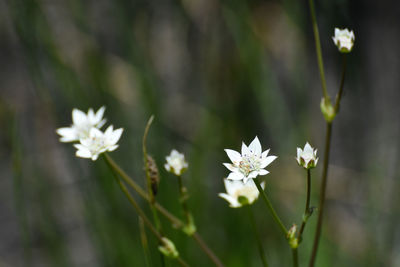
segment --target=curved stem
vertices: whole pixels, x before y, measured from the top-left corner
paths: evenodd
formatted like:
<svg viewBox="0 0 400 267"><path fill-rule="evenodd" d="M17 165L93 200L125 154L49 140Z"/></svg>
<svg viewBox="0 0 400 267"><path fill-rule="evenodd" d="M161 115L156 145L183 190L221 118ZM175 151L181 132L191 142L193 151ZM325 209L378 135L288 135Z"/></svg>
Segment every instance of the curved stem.
<svg viewBox="0 0 400 267"><path fill-rule="evenodd" d="M301 243L301 237L304 230L306 224L310 215L310 201L311 183L311 170L309 169L307 169L307 195L306 200L305 209L301 226L298 234L298 238Z"/></svg>
<svg viewBox="0 0 400 267"><path fill-rule="evenodd" d="M144 199L148 201L150 199L146 192L135 182L133 180L125 171L120 168L110 156L106 153L104 153L104 156L109 165L122 179ZM200 247L204 252L216 266L220 267L224 266L218 257L214 253L207 245L197 232L190 236L197 242ZM171 222L174 227L180 229L185 225L182 221L172 214L162 206L156 202L154 204L155 208Z"/></svg>
<svg viewBox="0 0 400 267"><path fill-rule="evenodd" d="M259 234L258 233L257 226L254 215L251 205L247 205L246 204L247 208L254 233L257 241L260 257L264 267L268 267L268 264L265 257L262 241Z"/></svg>
<svg viewBox="0 0 400 267"><path fill-rule="evenodd" d="M259 178L255 178L254 181L256 185L258 190L262 196L263 199L273 218L282 231L286 238L287 234L287 230L285 226L283 224L273 207L268 197L265 192L262 188L258 179Z"/></svg>
<svg viewBox="0 0 400 267"><path fill-rule="evenodd" d="M298 259L298 249L296 248L292 248L293 263L293 267L297 267L299 266Z"/></svg>
<svg viewBox="0 0 400 267"><path fill-rule="evenodd" d="M138 214L145 224L155 236L156 236L160 243L164 243L163 241L163 237L160 233L153 225L139 205L130 193L126 186L123 183L119 178L118 174L112 167L106 156L104 158L106 162L112 171L117 182L120 188L128 199L131 204L135 209ZM176 257L177 261L183 266L189 266L188 264L179 257Z"/></svg>
<svg viewBox="0 0 400 267"><path fill-rule="evenodd" d="M327 126L325 142L324 160L321 187L320 191L319 208L317 224L316 232L313 245L312 253L309 265L311 267L313 267L315 263L318 248L322 227L323 216L325 199L327 182L328 167L329 161L329 156L331 140L332 123L327 122Z"/></svg>
<svg viewBox="0 0 400 267"><path fill-rule="evenodd" d="M318 65L320 76L323 93L323 95L326 100L326 101L330 102L330 98L327 89L324 71L324 67L321 48L319 33L318 26L315 13L315 9L313 0L309 0L309 5L311 16L314 35L315 39L315 43L317 56Z"/></svg>

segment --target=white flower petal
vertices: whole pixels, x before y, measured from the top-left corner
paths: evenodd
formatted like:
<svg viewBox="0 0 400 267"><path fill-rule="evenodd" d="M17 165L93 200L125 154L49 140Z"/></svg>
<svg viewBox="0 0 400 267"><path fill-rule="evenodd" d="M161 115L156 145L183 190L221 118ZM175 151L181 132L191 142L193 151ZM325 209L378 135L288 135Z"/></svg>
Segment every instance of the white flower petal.
<svg viewBox="0 0 400 267"><path fill-rule="evenodd" d="M81 146L83 147L79 148L76 152L76 156L78 157L85 158L91 158L92 156L92 152L91 154L90 150L85 147Z"/></svg>
<svg viewBox="0 0 400 267"><path fill-rule="evenodd" d="M243 174L238 172L232 172L228 175L227 179L234 180L243 180L241 179L245 178Z"/></svg>
<svg viewBox="0 0 400 267"><path fill-rule="evenodd" d="M257 155L261 155L262 151L261 143L260 142L257 136L256 136L254 140L250 143L249 148L249 149L253 154Z"/></svg>
<svg viewBox="0 0 400 267"><path fill-rule="evenodd" d="M119 140L123 132L123 128L122 128L115 130L110 137L109 141L111 145L112 144L116 144Z"/></svg>
<svg viewBox="0 0 400 267"><path fill-rule="evenodd" d="M268 149L262 153L261 156L262 158L266 158L267 157L270 150L271 149Z"/></svg>
<svg viewBox="0 0 400 267"><path fill-rule="evenodd" d="M61 136L60 141L63 142L68 142L77 141L77 135L75 129L71 127L64 127L56 130L57 134L58 134Z"/></svg>
<svg viewBox="0 0 400 267"><path fill-rule="evenodd" d="M243 141L242 143L241 152L242 156L247 156L251 154L250 150L244 143Z"/></svg>
<svg viewBox="0 0 400 267"><path fill-rule="evenodd" d="M86 123L87 119L87 117L85 113L78 109L73 108L72 115L73 124L76 125L81 125Z"/></svg>
<svg viewBox="0 0 400 267"><path fill-rule="evenodd" d="M241 204L237 201L238 200L229 195L225 193L219 193L218 196L224 199L229 202L230 206L230 207L235 208L241 207Z"/></svg>
<svg viewBox="0 0 400 267"><path fill-rule="evenodd" d="M276 156L267 156L269 157L263 158L261 160L260 168L262 169L266 167L271 163L278 157Z"/></svg>
<svg viewBox="0 0 400 267"><path fill-rule="evenodd" d="M235 166L229 163L223 163L224 166L229 170L233 172L237 171L239 169L237 167L233 167Z"/></svg>
<svg viewBox="0 0 400 267"><path fill-rule="evenodd" d="M240 163L239 162L243 159L242 158L241 154L236 151L229 149L225 149L225 151L227 154L229 158L232 162L232 163L236 165Z"/></svg>
<svg viewBox="0 0 400 267"><path fill-rule="evenodd" d="M103 106L96 112L95 117L95 121L96 123L100 123L102 120L102 118L104 114L105 110L105 106ZM104 119L103 121L105 121Z"/></svg>
<svg viewBox="0 0 400 267"><path fill-rule="evenodd" d="M257 173L262 176L262 175L266 175L270 172L266 171L268 170L262 169Z"/></svg>

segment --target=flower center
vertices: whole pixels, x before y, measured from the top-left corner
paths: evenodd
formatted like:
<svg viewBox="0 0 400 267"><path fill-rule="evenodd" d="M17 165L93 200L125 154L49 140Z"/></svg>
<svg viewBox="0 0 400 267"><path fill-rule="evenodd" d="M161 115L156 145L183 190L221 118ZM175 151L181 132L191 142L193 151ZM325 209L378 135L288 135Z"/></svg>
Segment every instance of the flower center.
<svg viewBox="0 0 400 267"><path fill-rule="evenodd" d="M254 155L246 155L242 157L242 162L241 160L239 164L239 168L240 172L244 175L247 176L253 171L259 171L260 169L260 157L258 157Z"/></svg>

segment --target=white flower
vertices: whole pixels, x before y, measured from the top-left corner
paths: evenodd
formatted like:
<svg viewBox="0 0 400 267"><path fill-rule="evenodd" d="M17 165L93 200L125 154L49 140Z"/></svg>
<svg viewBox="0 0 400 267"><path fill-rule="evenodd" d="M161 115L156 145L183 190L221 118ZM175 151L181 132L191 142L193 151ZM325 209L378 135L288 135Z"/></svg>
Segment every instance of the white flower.
<svg viewBox="0 0 400 267"><path fill-rule="evenodd" d="M122 128L115 130L113 130L113 126L111 124L104 133L96 128L91 128L90 132L88 137L80 139L80 144L73 145L78 149L76 152L76 156L84 158L91 158L93 161L97 159L100 154L107 151L114 151L118 147L117 143L120 138L122 134L123 130Z"/></svg>
<svg viewBox="0 0 400 267"><path fill-rule="evenodd" d="M347 29L342 30L338 28L335 28L335 34L332 38L335 44L338 48L340 52L345 53L350 53L354 44L355 38L354 32Z"/></svg>
<svg viewBox="0 0 400 267"><path fill-rule="evenodd" d="M177 150L173 149L170 154L170 155L166 157L166 159L167 163L164 165L165 169L169 172L171 172L178 176L179 176L188 168L188 164L185 160L184 154L178 152Z"/></svg>
<svg viewBox="0 0 400 267"><path fill-rule="evenodd" d="M298 164L306 169L314 168L317 164L318 160L317 155L317 149L314 150L310 145L308 142L305 145L303 151L301 148L297 148L297 155L296 159L298 163Z"/></svg>
<svg viewBox="0 0 400 267"><path fill-rule="evenodd" d="M252 204L259 196L259 192L252 178L247 184L242 181L235 181L224 179L225 188L227 193L219 193L218 195L222 198L226 200L230 203L230 207L235 208L242 207L245 202L241 202L238 198L242 197L246 198L248 204ZM264 182L260 184L263 189L266 187Z"/></svg>
<svg viewBox="0 0 400 267"><path fill-rule="evenodd" d="M259 175L265 175L269 173L265 168L273 161L278 157L274 156L268 156L269 150L262 152L262 148L259 140L256 136L255 138L248 147L242 142L241 155L239 152L229 149L225 149L225 151L232 162L232 164L228 163L224 163L224 166L228 168L232 172L228 175L227 179L234 180L241 180L245 183L249 180L247 179L255 178Z"/></svg>
<svg viewBox="0 0 400 267"><path fill-rule="evenodd" d="M88 138L90 130L94 127L99 129L103 126L106 121L103 117L104 112L106 107L102 106L95 114L92 108L89 109L87 114L77 109L73 109L72 114L72 118L73 124L69 127L65 127L57 129L57 133L61 136L60 141L63 142L71 142L78 141L82 138Z"/></svg>

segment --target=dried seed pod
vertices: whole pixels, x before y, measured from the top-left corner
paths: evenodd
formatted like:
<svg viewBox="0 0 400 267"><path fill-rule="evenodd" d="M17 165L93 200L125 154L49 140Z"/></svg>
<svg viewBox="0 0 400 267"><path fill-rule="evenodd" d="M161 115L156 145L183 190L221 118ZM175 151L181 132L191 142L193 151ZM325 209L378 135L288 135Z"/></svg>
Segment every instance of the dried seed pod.
<svg viewBox="0 0 400 267"><path fill-rule="evenodd" d="M148 154L147 159L147 165L148 169L147 171L150 178L150 183L153 196L156 196L158 191L158 187L160 178L158 169L154 159L150 156Z"/></svg>

